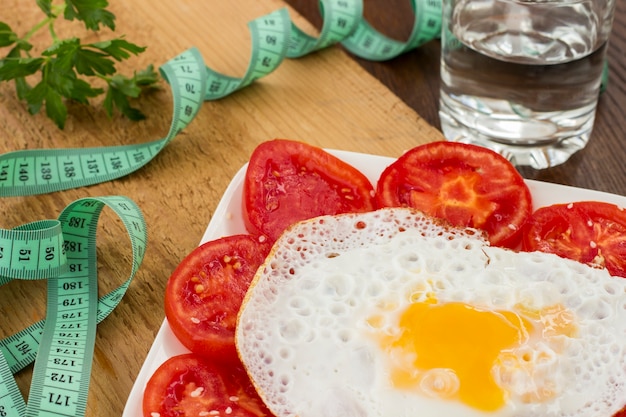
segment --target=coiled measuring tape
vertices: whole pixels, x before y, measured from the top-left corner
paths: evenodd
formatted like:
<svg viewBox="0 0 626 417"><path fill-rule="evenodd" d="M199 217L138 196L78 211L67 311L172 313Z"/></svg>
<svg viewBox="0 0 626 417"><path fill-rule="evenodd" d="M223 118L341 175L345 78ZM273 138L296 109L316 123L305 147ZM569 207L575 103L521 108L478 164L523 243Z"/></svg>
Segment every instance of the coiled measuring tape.
<svg viewBox="0 0 626 417"><path fill-rule="evenodd" d="M107 317L120 301L143 260L147 236L146 225L140 210L131 199L121 196L78 199L64 209L57 219L34 222L11 229L0 229L0 287L13 279L48 279L46 318L0 341L0 417L81 416L85 413L97 323ZM205 100L214 100L227 96L275 70L285 58L297 58L338 43L354 54L372 60L390 59L439 36L441 0L410 0L416 17L410 38L404 43L384 37L364 21L362 0L320 0L320 7L325 21L318 38L306 34L291 22L286 7L248 23L252 41L250 64L244 76L239 78L215 72L205 65L199 51L192 47L165 63L159 70L171 88L173 104L172 121L166 137L143 144L107 147L18 151L0 155L0 197L42 194L105 182L122 177L146 165L193 120ZM97 284L96 229L100 213L106 207L112 209L121 219L130 238L132 250L132 265L130 275L119 287L98 299ZM12 374L35 362L28 402L22 397Z"/></svg>
<svg viewBox="0 0 626 417"><path fill-rule="evenodd" d="M375 61L379 61L391 59L420 46L441 36L442 5L441 0L426 0L420 1L412 0L411 4L415 17L411 34L406 42L401 42L390 38L380 33L365 21L361 19L354 32L340 43L347 49L354 54L362 58Z"/></svg>
<svg viewBox="0 0 626 417"><path fill-rule="evenodd" d="M46 318L1 341L0 347L0 416L78 416L84 414L86 403L95 338L96 324L101 321L117 306L142 262L146 243L146 225L139 208L129 198L118 196L80 199L67 206L56 220L35 222L10 230L0 230L0 286L14 279L48 279L47 306ZM98 220L103 207L109 207L120 217L130 238L132 250L132 263L130 277L116 289L98 299L97 285L96 236ZM27 405L12 375L32 362L37 357Z"/></svg>

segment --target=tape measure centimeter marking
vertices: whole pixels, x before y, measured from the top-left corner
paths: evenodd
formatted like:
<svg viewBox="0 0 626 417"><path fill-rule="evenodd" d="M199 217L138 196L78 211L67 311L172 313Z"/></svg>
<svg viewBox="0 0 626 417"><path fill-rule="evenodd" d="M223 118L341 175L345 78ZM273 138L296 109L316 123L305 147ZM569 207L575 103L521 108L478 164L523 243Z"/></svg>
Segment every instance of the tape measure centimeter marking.
<svg viewBox="0 0 626 417"><path fill-rule="evenodd" d="M23 416L26 412L26 404L17 385L14 381L9 367L4 356L0 354L0 417L17 416Z"/></svg>
<svg viewBox="0 0 626 417"><path fill-rule="evenodd" d="M17 333L6 338L0 342L0 351L6 358L10 358L9 365L13 374L14 374L28 365L35 359L37 349L32 348L39 346L43 329L44 320L42 320ZM130 278L123 285L107 294L103 295L98 301L98 308L97 321L101 322L118 304L130 283ZM145 239L142 235L142 230L144 227L141 220L135 219L131 221L132 228L129 232L138 235L131 238L131 244L142 243ZM143 248L139 246L133 249L133 254L137 256L133 258L133 275L139 267L140 260L143 256ZM70 262L65 265L71 271L80 271L84 270L84 265L75 257L70 257ZM68 241L66 245L68 250L73 251L78 250L82 251L83 247L82 242L79 242L75 241ZM129 211L124 199L119 205Z"/></svg>
<svg viewBox="0 0 626 417"><path fill-rule="evenodd" d="M374 61L388 60L396 57L427 42L440 37L442 17L442 5L441 0L411 0L411 5L415 15L414 24L409 38L405 43L390 38L380 33L365 20L361 20L355 31L340 43L350 52L362 58Z"/></svg>
<svg viewBox="0 0 626 417"><path fill-rule="evenodd" d="M192 48L169 61L160 68L161 73L170 84L172 92L173 108L172 122L168 133L165 138L142 144L105 147L16 151L0 155L0 196L16 196L42 194L105 182L130 174L149 162L182 130L193 120L203 103L204 78L202 58L196 48Z"/></svg>
<svg viewBox="0 0 626 417"><path fill-rule="evenodd" d="M0 155L0 195L4 197L42 194L105 182L130 174L148 163L177 135L195 118L204 100L219 98L247 85L277 68L286 54L288 30L290 21L286 9L282 9L263 18L258 19L250 23L253 39L252 61L244 79L237 79L216 73L204 65L202 57L196 48L190 48L167 62L160 69L160 73L171 86L173 105L172 122L167 137L144 144L104 147L61 149L43 149L16 151ZM217 92L214 88L223 85ZM228 80L236 80L235 85Z"/></svg>
<svg viewBox="0 0 626 417"><path fill-rule="evenodd" d="M286 8L282 8L274 12L252 21L248 25L251 35L252 44L251 51L251 56L248 67L244 76L240 78L223 74L206 67L206 83L205 100L217 100L249 85L254 81L272 72L278 67L285 57L287 52L291 21Z"/></svg>
<svg viewBox="0 0 626 417"><path fill-rule="evenodd" d="M17 151L0 155L0 196L15 196L47 193L105 182L130 174L148 163L183 129L193 120L204 100L215 100L226 96L273 72L286 57L299 57L339 42L355 55L372 60L384 60L392 58L431 39L438 37L441 25L441 0L410 0L416 16L410 40L404 43L389 39L372 28L362 17L363 7L362 0L320 0L320 6L324 19L322 30L318 39L304 33L291 22L287 9L283 8L254 20L248 25L251 32L252 42L251 58L245 75L241 78L221 74L204 65L200 53L193 47L164 64L160 70L171 86L174 104L172 122L167 137L145 144L105 147Z"/></svg>
<svg viewBox="0 0 626 417"><path fill-rule="evenodd" d="M139 267L145 251L145 222L138 208L125 197L79 200L66 208L58 220L30 223L11 230L0 229L0 285L15 279L49 279L47 318L0 342L0 414L25 416L62 415L72 416L84 414L92 359L96 323L104 319L118 304ZM0 167L0 183L5 195L18 195L42 193L71 187L101 181L103 175L107 178L120 176L147 162L194 118L202 104L205 87L204 66L199 52L194 47L171 60L161 68L161 73L171 83L174 103L172 123L167 138L144 145L85 149L44 151L12 153L4 158ZM109 205L122 219L130 236L133 249L133 263L130 277L119 287L97 300L95 229L103 205ZM12 375L34 361L37 358L27 406ZM109 166L117 173L99 171L101 166ZM118 157L132 152L133 158ZM34 175L36 168L41 176Z"/></svg>
<svg viewBox="0 0 626 417"><path fill-rule="evenodd" d="M363 5L362 0L322 0L319 4L321 14L323 18L323 25L319 37L314 37L307 34L295 25L291 24L291 32L287 55L288 58L298 58L333 45L340 42L350 35L356 28L361 20L363 15Z"/></svg>
<svg viewBox="0 0 626 417"><path fill-rule="evenodd" d="M0 342L0 413L34 416L47 415L78 415L84 411L92 356L96 323L104 319L119 302L141 262L145 248L145 223L134 203L120 197L116 204L111 198L75 202L70 210L71 216L56 224L52 221L37 222L8 231L0 230L0 286L14 277L22 279L48 278L58 284L50 286L48 317ZM231 93L274 71L285 57L302 56L346 39L363 26L361 0L323 0L320 4L325 23L318 39L306 35L291 23L284 8L249 23L253 44L250 64L243 78L229 77L205 67L198 49L191 48L164 64L159 70L172 89L173 113L171 126L166 137L146 144L109 147L51 150L18 151L0 156L0 196L10 196L40 194L104 182L126 175L145 165L193 120L204 100L216 99ZM118 208L117 212L123 219L133 247L133 266L130 276L124 284L95 302L97 291L94 238L73 233L66 228L90 224L94 228L103 204ZM37 362L29 401L26 407L13 379L8 377L33 361L39 350L42 359ZM431 36L423 30L424 18L416 19L413 35L403 50L422 43ZM83 247L87 249L87 258L65 255ZM371 59L388 59L388 48L383 48L382 53L374 54ZM125 210L140 214L128 223ZM51 366L61 367L62 372L49 371ZM85 205L81 211L75 204L79 203ZM368 34L376 38L379 34L374 31ZM84 208L93 204L94 212ZM71 293L80 289L79 295ZM438 1L424 0L434 4Z"/></svg>
<svg viewBox="0 0 626 417"><path fill-rule="evenodd" d="M59 219L64 226L63 230L67 245L68 258L75 260L83 268L75 268L64 275L49 280L47 310L43 334L35 366L27 404L26 416L51 415L80 415L80 411L86 408L86 398L90 375L90 369L95 341L97 287L95 240L97 223L103 204L91 204L99 200L87 200L84 204L74 203L61 213Z"/></svg>
<svg viewBox="0 0 626 417"><path fill-rule="evenodd" d="M0 229L0 285L7 283L11 278L28 279L41 279L59 275L65 268L66 259L63 250L63 243L61 233L61 223L57 220L46 220L26 224L10 230Z"/></svg>
<svg viewBox="0 0 626 417"><path fill-rule="evenodd" d="M155 156L156 152L150 145L123 146L99 148L56 149L46 150L18 151L0 155L0 196L34 195L90 185L111 180L126 175L142 166Z"/></svg>
<svg viewBox="0 0 626 417"><path fill-rule="evenodd" d="M205 73L206 69L201 55L197 48L191 48L173 58L160 67L160 72L163 77L169 84L171 88L173 101L173 112L172 121L166 141L159 143L164 146L179 133L194 119L203 103L207 79Z"/></svg>
<svg viewBox="0 0 626 417"><path fill-rule="evenodd" d="M67 252L68 272L59 276L49 278L46 320L35 324L21 332L2 341L0 348L0 414L27 416L71 416L84 414L91 368L96 324L107 316L119 302L137 271L144 256L147 233L144 220L140 210L132 201L124 197L102 197L77 200L65 209L59 217L64 237L64 247ZM106 206L110 207L122 220L131 241L133 257L130 277L120 286L97 301L96 228L101 211ZM12 376L14 372L32 361L36 353L37 357L28 403L26 407Z"/></svg>

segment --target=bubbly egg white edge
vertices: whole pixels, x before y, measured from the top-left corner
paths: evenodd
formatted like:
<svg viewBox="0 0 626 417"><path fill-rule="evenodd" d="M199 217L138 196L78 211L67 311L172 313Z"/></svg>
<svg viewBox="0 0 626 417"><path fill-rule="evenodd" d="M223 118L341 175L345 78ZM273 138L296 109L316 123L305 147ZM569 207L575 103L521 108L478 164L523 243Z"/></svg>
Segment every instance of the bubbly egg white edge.
<svg viewBox="0 0 626 417"><path fill-rule="evenodd" d="M529 274L537 277L537 282L543 284L542 280L550 275L550 273L543 272L538 268L533 265L533 256L539 261L543 262L547 259L551 266L550 270L557 270L565 264L566 273L573 269L582 269L585 273L591 271L591 276L593 277L605 275L605 278L613 279L617 287L617 291L621 290L623 295L626 290L626 281L621 281L621 279L610 278L606 271L594 270L576 262L561 259L553 255L539 253L535 254L523 253L525 259L523 269L520 269L520 264L515 262L516 256L509 256L514 252L498 248L488 247L488 243L483 240L480 244L485 248L479 248L480 251L485 251L485 259L478 260L479 264L484 262L488 263L490 261L495 262L504 259L505 262L513 260L508 267L509 267L519 275ZM263 268L260 268L243 305L244 305L240 313L240 320L245 320L246 311L255 292L258 286L263 288L259 292L268 291L273 292L272 283L267 282L268 276L263 274ZM258 350L258 346L251 348L245 342L250 342L249 338L243 336L243 330L245 326L238 326L237 337L237 345L240 350L240 353L245 363L252 366L252 363L259 359L255 357ZM254 379L258 377L254 370L250 370L251 375L261 394L265 395L265 390L259 387L264 382ZM573 408L579 407L574 404L581 404L581 401L575 402L581 399L579 396L572 396L565 402ZM312 408L314 404L307 404L307 397L305 396L296 400L301 405L305 405L304 410ZM507 409L499 414L492 414L492 416L499 415L507 416L513 415L511 409ZM476 414L471 410L464 408L464 415L470 416L477 415L481 415L480 413ZM280 240L273 249L273 253L283 250ZM262 311L261 314L264 320L273 313L270 311ZM622 316L617 319L622 323L626 322L626 317L622 306ZM456 410L447 409L446 413L454 412L456 415L460 411L456 405ZM622 370L626 365L623 364L625 355L622 348L621 358L622 356ZM617 341L623 346L626 342L623 334L621 341ZM476 245L478 241L474 238L470 239L472 245ZM553 303L558 300L558 295L556 299L542 301ZM441 406L436 402L429 405L430 407ZM271 254L268 258L268 262L272 262L273 258ZM367 395L361 394L362 399L367 398ZM626 392L622 391L621 395L626 396ZM275 279L275 276L269 276L269 279ZM317 346L317 349L323 349L323 346ZM346 410L345 407L341 409L345 414ZM545 266L545 264L538 263L539 266ZM332 354L332 352L327 352L326 356ZM576 287L569 290L576 291ZM245 352L250 349L249 355ZM353 217L351 214L345 217ZM394 403L394 401L388 401L388 403ZM439 415L437 411L433 415ZM568 382L563 380L562 384ZM597 380L594 380L594 384L596 384ZM259 293L255 294L258 298ZM473 301L470 299L465 302ZM332 251L332 248L326 248ZM566 408L561 405L560 408ZM562 414L566 416L571 414ZM264 286L258 284L266 284ZM294 403L293 407L297 407ZM572 415L576 415L574 411ZM580 414L581 416L588 414ZM259 280L266 280L264 282ZM297 366L294 364L294 368ZM349 393L343 393L346 395ZM301 414L295 414L301 416ZM348 269L344 267L343 269ZM282 416L283 414L278 414Z"/></svg>
<svg viewBox="0 0 626 417"><path fill-rule="evenodd" d="M131 389L123 413L122 417L134 417L141 414L141 406L144 387L149 378L159 366L169 358L179 354L188 353L187 349L180 343L172 332L166 319L164 319L147 354L143 364ZM247 164L244 164L237 172L227 187L213 214L201 239L199 244L221 237L245 232L241 211L243 181ZM585 189L533 180L524 180L531 191L534 209L547 205L577 201L592 200L613 203L626 208L626 197L595 190ZM360 170L368 177L374 186L380 172L397 158L341 150L327 149L328 152L336 156Z"/></svg>

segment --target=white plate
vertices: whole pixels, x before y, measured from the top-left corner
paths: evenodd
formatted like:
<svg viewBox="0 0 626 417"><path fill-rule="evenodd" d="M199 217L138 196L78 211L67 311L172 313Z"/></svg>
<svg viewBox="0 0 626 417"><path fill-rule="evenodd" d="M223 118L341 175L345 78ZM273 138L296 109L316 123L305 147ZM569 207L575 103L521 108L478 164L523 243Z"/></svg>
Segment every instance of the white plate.
<svg viewBox="0 0 626 417"><path fill-rule="evenodd" d="M164 320L132 389L122 417L137 417L142 415L142 398L145 385L150 377L160 364L170 357L189 352L172 333L166 320ZM242 166L230 183L217 207L200 243L233 234L246 233L243 223L241 210L242 200L242 187L245 174L246 166ZM604 201L626 207L626 197L602 192L530 180L526 180L533 198L534 209L553 204L587 200ZM379 174L396 159L392 158L342 151L328 150L333 154L355 167L365 174L375 187Z"/></svg>

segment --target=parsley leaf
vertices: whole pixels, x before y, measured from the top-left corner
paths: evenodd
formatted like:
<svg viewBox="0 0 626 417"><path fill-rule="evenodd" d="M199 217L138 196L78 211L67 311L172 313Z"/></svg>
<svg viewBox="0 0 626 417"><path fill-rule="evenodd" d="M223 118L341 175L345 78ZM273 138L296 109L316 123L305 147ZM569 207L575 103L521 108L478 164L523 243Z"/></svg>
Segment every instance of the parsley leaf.
<svg viewBox="0 0 626 417"><path fill-rule="evenodd" d="M131 79L120 75L116 75L111 78L109 83L109 87L103 104L109 117L113 117L114 108L116 108L125 116L132 120L143 120L145 117L141 111L131 106L129 98L137 98L141 93L143 88L154 85L158 77L151 64L145 69L137 73Z"/></svg>
<svg viewBox="0 0 626 417"><path fill-rule="evenodd" d="M155 72L154 67L151 63L147 68L136 73L134 77L136 83L140 86L151 86L155 84L158 80L158 75L156 71Z"/></svg>
<svg viewBox="0 0 626 417"><path fill-rule="evenodd" d="M122 61L130 57L131 53L137 55L143 52L147 48L143 47L140 47L121 38L110 40L109 41L93 43L88 45L109 55L118 61Z"/></svg>
<svg viewBox="0 0 626 417"><path fill-rule="evenodd" d="M45 16L51 17L53 16L52 7L52 0L36 0L36 3L41 10L47 15Z"/></svg>
<svg viewBox="0 0 626 417"><path fill-rule="evenodd" d="M52 89L48 88L46 92L45 101L46 114L50 119L54 120L58 120L63 121L59 124L59 128L63 129L67 115L67 108L64 104L62 100L61 94L56 91Z"/></svg>
<svg viewBox="0 0 626 417"><path fill-rule="evenodd" d="M9 25L3 22L0 22L0 47L4 47L9 46L16 42L18 38L16 34L12 30Z"/></svg>
<svg viewBox="0 0 626 417"><path fill-rule="evenodd" d="M34 74L39 71L44 61L42 58L7 58L0 60L0 81L9 80Z"/></svg>
<svg viewBox="0 0 626 417"><path fill-rule="evenodd" d="M48 91L48 87L45 81L41 81L26 92L25 97L28 103L28 109L31 114L35 114L39 112L42 105L44 101Z"/></svg>
<svg viewBox="0 0 626 417"><path fill-rule="evenodd" d="M65 0L66 4L64 15L65 19L70 20L70 21L76 19L84 22L86 28L96 31L100 29L101 24L115 31L115 16L110 12L106 10L108 3L106 0Z"/></svg>
<svg viewBox="0 0 626 417"><path fill-rule="evenodd" d="M137 99L146 88L154 87L158 81L158 75L151 64L129 78L117 73L116 64L145 51L145 47L136 45L122 37L84 44L78 37L58 39L53 26L61 19L82 21L87 29L96 31L103 27L115 30L115 16L107 10L108 0L59 0L59 5L53 0L36 0L36 4L45 15L44 19L21 37L12 30L8 23L0 22L0 47L12 47L4 58L0 57L0 82L11 81L15 82L17 97L25 101L29 112L35 114L45 107L45 113L60 129L64 128L67 116L66 100L73 100L88 106L90 99L104 94L103 109L110 118L116 109L131 120L140 120L145 118L141 111L131 106L130 99ZM33 46L30 42L31 35L46 27L52 38L52 43L37 56L31 54ZM32 87L28 82L37 74L41 77ZM91 79L97 80L98 84L92 85Z"/></svg>

